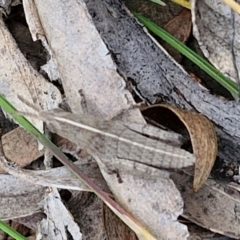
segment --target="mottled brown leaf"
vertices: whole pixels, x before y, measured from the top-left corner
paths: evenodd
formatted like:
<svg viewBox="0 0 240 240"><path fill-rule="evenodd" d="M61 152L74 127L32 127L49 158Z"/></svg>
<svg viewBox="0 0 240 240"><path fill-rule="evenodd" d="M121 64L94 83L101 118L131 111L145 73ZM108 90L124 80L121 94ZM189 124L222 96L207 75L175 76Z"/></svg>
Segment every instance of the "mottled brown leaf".
<svg viewBox="0 0 240 240"><path fill-rule="evenodd" d="M43 155L43 151L39 151L38 148L38 142L28 133L23 129L19 127L15 129L2 136L2 143L5 156L12 161L17 163L20 166L25 166L29 164L38 158ZM0 167L0 173L1 173L5 172Z"/></svg>
<svg viewBox="0 0 240 240"><path fill-rule="evenodd" d="M181 12L169 21L163 28L180 41L184 43L187 41L191 32L192 23L191 18L191 11L187 9L184 8ZM163 43L162 45L176 61L180 62L181 58L181 54L176 50L166 43Z"/></svg>
<svg viewBox="0 0 240 240"><path fill-rule="evenodd" d="M214 126L211 121L210 121L204 116L195 112L181 109L165 104L158 104L151 107L152 108L157 107L161 107L166 108L170 110L180 119L187 129L190 136L194 154L196 158L193 188L195 192L199 190L202 185L208 177L210 173L216 158L217 152L217 138Z"/></svg>

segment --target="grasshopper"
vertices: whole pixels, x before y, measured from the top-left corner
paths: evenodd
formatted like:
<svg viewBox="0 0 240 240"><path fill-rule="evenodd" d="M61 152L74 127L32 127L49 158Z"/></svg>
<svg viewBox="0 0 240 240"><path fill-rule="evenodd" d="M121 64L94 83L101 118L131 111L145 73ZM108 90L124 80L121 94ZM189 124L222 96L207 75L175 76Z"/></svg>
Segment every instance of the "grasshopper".
<svg viewBox="0 0 240 240"><path fill-rule="evenodd" d="M157 168L170 169L181 168L193 165L195 161L194 155L180 148L181 142L181 135L156 128L149 125L133 124L124 123L118 120L105 121L97 120L93 117L87 114L81 115L68 112L46 111L40 111L37 117L46 123L50 131L59 135L71 141L94 157L101 160L107 167L112 166L127 165L128 168L140 169L139 164ZM153 136L152 139L149 135Z"/></svg>

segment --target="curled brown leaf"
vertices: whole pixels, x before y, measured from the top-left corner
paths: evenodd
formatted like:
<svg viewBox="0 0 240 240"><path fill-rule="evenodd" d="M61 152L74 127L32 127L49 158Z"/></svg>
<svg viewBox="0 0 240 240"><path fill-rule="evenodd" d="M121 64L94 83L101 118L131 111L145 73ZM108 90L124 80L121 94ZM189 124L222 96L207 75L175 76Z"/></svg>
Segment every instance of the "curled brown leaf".
<svg viewBox="0 0 240 240"><path fill-rule="evenodd" d="M159 104L149 107L151 108L161 107L169 109L171 111L178 117L188 130L191 140L193 151L196 158L195 169L194 176L193 189L196 193L200 189L208 177L214 164L216 158L217 152L217 138L215 130L213 123L204 116L195 112L186 110L180 109L176 107L165 104Z"/></svg>

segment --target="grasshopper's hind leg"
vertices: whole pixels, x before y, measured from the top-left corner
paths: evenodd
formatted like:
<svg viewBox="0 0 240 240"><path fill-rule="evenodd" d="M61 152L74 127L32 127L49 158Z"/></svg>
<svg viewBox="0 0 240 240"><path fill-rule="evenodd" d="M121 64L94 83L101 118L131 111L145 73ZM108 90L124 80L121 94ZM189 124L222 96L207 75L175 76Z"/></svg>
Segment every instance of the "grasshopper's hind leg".
<svg viewBox="0 0 240 240"><path fill-rule="evenodd" d="M183 143L183 139L182 135L170 131L166 131L148 124L140 124L134 123L130 123L125 125L128 128L138 133L157 140L160 141L162 141L171 145L180 147Z"/></svg>

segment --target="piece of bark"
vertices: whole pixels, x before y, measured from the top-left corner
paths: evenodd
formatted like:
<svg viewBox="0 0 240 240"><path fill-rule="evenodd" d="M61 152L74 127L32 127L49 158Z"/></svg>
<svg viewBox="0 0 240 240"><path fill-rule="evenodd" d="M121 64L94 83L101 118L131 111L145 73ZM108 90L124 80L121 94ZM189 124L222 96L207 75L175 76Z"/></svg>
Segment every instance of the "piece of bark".
<svg viewBox="0 0 240 240"><path fill-rule="evenodd" d="M30 215L37 212L41 212L41 208L38 203L43 199L45 191L45 187L35 185L23 182L16 178L17 177L12 177L8 175L2 174L0 178L1 178L1 186L0 190L1 195L0 204L0 214L1 220L5 220L23 217Z"/></svg>
<svg viewBox="0 0 240 240"><path fill-rule="evenodd" d="M57 168L46 170L41 170L35 171L22 169L18 166L16 164L12 165L8 161L1 159L0 161L0 165L4 170L12 175L17 178L28 183L40 185L45 186L60 188L65 188L74 190L87 191L91 191L85 184L78 180L78 178L74 175L65 167ZM77 162L74 164L80 164L83 172L104 191L109 192L109 189L104 181L96 163L85 163L87 164ZM17 183L10 176L9 180L13 185ZM3 175L1 181L5 182L8 176ZM8 187L11 188L11 186Z"/></svg>

